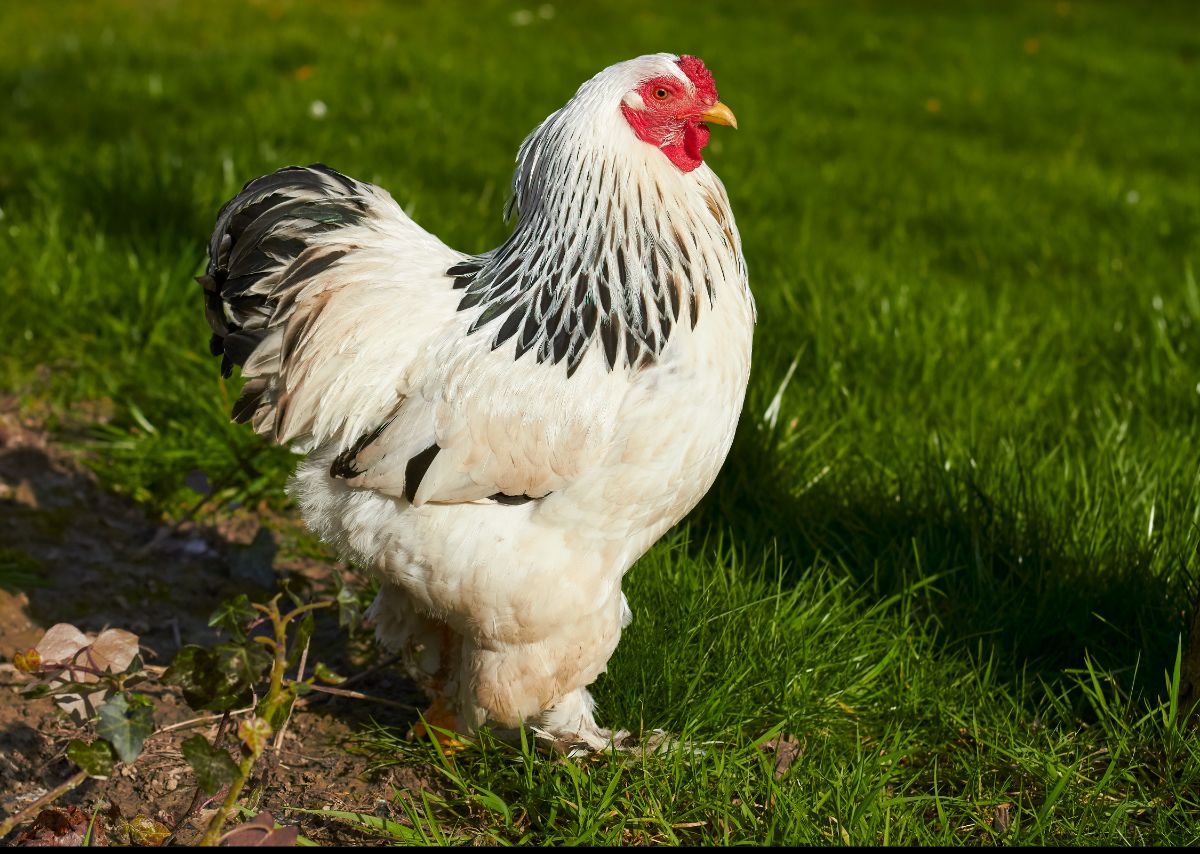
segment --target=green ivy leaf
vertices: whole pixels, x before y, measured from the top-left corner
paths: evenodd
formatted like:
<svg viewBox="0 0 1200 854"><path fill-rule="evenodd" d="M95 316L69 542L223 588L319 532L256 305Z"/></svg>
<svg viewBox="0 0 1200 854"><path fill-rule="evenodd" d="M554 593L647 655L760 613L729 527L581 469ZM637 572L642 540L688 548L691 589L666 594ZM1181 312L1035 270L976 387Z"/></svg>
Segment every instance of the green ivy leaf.
<svg viewBox="0 0 1200 854"><path fill-rule="evenodd" d="M266 722L272 730L277 730L282 726L289 716L298 693L295 689L296 685L304 683L291 682L285 689L279 702L274 703L270 702L270 697L264 694L255 709L255 715Z"/></svg>
<svg viewBox="0 0 1200 854"><path fill-rule="evenodd" d="M107 779L113 771L116 761L116 756L112 745L101 738L90 744L79 739L73 739L68 745L66 752L69 759L77 765L90 777L101 779Z"/></svg>
<svg viewBox="0 0 1200 854"><path fill-rule="evenodd" d="M164 683L180 687L185 701L192 709L224 711L234 707L243 694L248 694L246 686L238 684L236 680L230 680L220 667L217 656L211 651L195 645L187 645L180 650L162 677Z"/></svg>
<svg viewBox="0 0 1200 854"><path fill-rule="evenodd" d="M318 662L315 667L314 674L318 680L327 684L337 685L346 681L345 677L340 676L322 662Z"/></svg>
<svg viewBox="0 0 1200 854"><path fill-rule="evenodd" d="M338 610L339 627L345 627L356 628L362 620L361 606L354 591L345 585L339 576L335 576L335 582L337 586L336 602Z"/></svg>
<svg viewBox="0 0 1200 854"><path fill-rule="evenodd" d="M266 668L272 664L273 658L270 652L261 644L250 642L242 644L221 644L213 649L221 662L223 670L249 687L258 681Z"/></svg>
<svg viewBox="0 0 1200 854"><path fill-rule="evenodd" d="M224 628L234 640L240 642L246 639L245 627L254 620L258 613L253 607L247 595L241 594L233 599L222 602L209 618L208 623L209 627L217 627Z"/></svg>
<svg viewBox="0 0 1200 854"><path fill-rule="evenodd" d="M52 694L53 690L48 683L37 683L22 689L21 696L31 700L44 698Z"/></svg>
<svg viewBox="0 0 1200 854"><path fill-rule="evenodd" d="M87 695L111 689L111 680L108 676L103 677L97 682L83 682L59 681L55 675L52 683L44 681L34 683L21 691L21 695L28 699L39 699L52 695L76 694Z"/></svg>
<svg viewBox="0 0 1200 854"><path fill-rule="evenodd" d="M227 751L213 746L201 735L196 734L183 741L181 745L181 752L196 776L197 785L207 795L213 795L224 786L232 782L238 773L238 767Z"/></svg>
<svg viewBox="0 0 1200 854"><path fill-rule="evenodd" d="M140 654L134 655L129 664L125 669L124 673L126 677L124 684L129 684L130 678L144 679L144 662Z"/></svg>
<svg viewBox="0 0 1200 854"><path fill-rule="evenodd" d="M288 661L289 667L294 667L298 664L299 660L315 629L315 621L314 614L310 611L294 623L295 628L290 639Z"/></svg>
<svg viewBox="0 0 1200 854"><path fill-rule="evenodd" d="M140 753L144 740L154 731L153 711L150 699L144 695L117 693L99 708L99 721L96 729L100 737L109 741L123 763L132 763Z"/></svg>
<svg viewBox="0 0 1200 854"><path fill-rule="evenodd" d="M163 676L164 683L181 687L186 703L195 710L225 711L249 702L252 687L272 660L271 654L260 645L249 641L241 644L225 643L210 650L190 644L181 649Z"/></svg>

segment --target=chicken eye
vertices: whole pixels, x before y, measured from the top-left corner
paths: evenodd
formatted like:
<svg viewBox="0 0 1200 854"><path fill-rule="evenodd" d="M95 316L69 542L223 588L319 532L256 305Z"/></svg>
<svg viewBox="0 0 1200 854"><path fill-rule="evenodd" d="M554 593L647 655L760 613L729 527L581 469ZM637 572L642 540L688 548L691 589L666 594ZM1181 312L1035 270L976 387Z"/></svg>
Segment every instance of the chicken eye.
<svg viewBox="0 0 1200 854"><path fill-rule="evenodd" d="M660 87L655 90L653 94L656 99L661 101L666 100L670 93L664 87Z"/></svg>

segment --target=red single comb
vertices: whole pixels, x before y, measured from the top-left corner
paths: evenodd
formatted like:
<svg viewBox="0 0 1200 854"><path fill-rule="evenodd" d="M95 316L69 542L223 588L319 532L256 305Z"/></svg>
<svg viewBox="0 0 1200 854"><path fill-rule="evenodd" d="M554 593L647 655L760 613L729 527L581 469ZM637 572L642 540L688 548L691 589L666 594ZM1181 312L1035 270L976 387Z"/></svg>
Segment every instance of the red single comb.
<svg viewBox="0 0 1200 854"><path fill-rule="evenodd" d="M712 74L706 67L703 61L697 57L689 55L684 55L679 59L678 64L683 72L694 85L699 96L706 101L716 102L719 98Z"/></svg>

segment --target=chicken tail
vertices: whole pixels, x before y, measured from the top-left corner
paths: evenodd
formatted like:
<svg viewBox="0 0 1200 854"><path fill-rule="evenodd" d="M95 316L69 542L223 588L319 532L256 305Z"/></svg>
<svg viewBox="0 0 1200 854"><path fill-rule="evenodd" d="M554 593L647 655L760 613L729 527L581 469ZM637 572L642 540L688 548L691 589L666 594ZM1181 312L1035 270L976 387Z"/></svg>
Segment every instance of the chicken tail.
<svg viewBox="0 0 1200 854"><path fill-rule="evenodd" d="M304 285L336 263L349 251L329 233L358 225L367 217L373 189L320 164L304 167L289 167L253 180L222 208L209 246L207 271L197 279L204 289L206 317L213 332L209 345L213 356L221 356L221 374L228 378L236 364L248 380L232 412L235 422L255 421L255 429L264 432L258 415L271 415L275 398L274 368L303 331L303 323L290 329L291 335L279 335L294 312Z"/></svg>

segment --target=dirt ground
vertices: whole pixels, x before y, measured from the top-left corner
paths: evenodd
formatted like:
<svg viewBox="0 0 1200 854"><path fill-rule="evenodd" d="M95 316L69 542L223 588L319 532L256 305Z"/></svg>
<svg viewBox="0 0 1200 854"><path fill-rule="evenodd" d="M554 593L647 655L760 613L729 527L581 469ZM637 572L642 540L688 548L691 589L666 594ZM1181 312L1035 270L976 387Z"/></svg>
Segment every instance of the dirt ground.
<svg viewBox="0 0 1200 854"><path fill-rule="evenodd" d="M321 586L338 567L332 561L295 556L286 545L297 522L264 512L241 511L206 525L186 524L174 529L148 517L139 505L101 489L92 476L50 441L37 424L17 417L15 405L0 400L0 559L21 568L22 583L0 590L0 816L9 815L34 801L76 771L63 750L79 729L48 700L29 701L19 696L13 655L35 645L47 627L66 621L89 633L119 627L139 635L146 664L166 666L183 643L209 644L217 637L205 622L218 602L242 591L263 601L276 581L287 577L299 591ZM260 765L246 792L262 791L257 806L321 844L368 844L374 840L343 823L287 810L292 808L356 810L402 820L390 798L393 785L403 792L433 785L413 769L394 767L370 774L370 758L353 750L348 738L367 719L405 728L416 715L392 707L361 700L312 696L292 717L281 751ZM106 781L88 780L58 802L87 812L117 808L124 817L149 816L174 829L196 792L178 745L196 732L213 737L218 722L200 717L184 704L177 691L151 681L138 687L154 698L159 732L147 739L142 757ZM368 695L405 703L420 703L416 690L391 667L382 666L366 632L350 638L329 619L318 623L310 654L345 676L362 675L353 688ZM179 830L179 842L196 840L215 806L215 799ZM266 518L271 538L258 531Z"/></svg>

